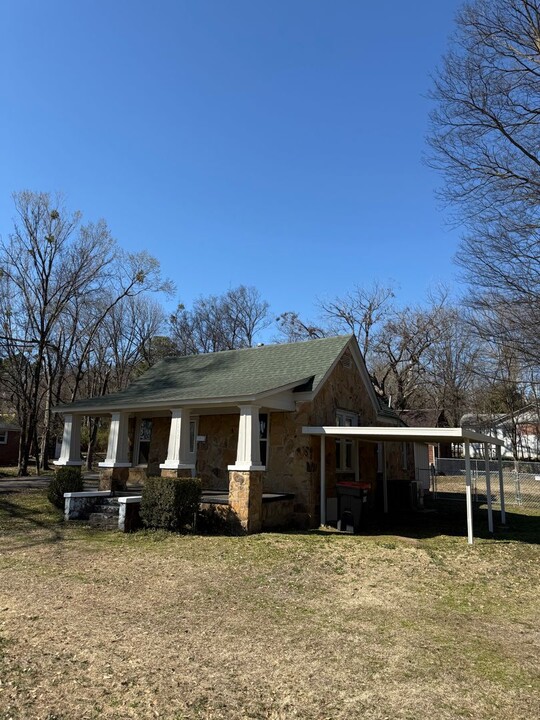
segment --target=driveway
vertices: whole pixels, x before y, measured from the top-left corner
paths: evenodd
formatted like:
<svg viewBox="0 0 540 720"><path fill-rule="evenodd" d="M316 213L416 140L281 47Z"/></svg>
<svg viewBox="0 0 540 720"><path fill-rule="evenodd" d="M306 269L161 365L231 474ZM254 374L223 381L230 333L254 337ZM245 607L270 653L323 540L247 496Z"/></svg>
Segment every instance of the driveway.
<svg viewBox="0 0 540 720"><path fill-rule="evenodd" d="M10 477L0 478L0 494L5 494L34 489L43 489L47 488L51 479L50 477L32 476L27 477Z"/></svg>
<svg viewBox="0 0 540 720"><path fill-rule="evenodd" d="M8 494L30 490L42 490L47 488L51 480L51 476L42 476L12 477L8 477L0 478L0 494ZM87 490L96 489L98 484L98 477L97 473L84 473L84 485Z"/></svg>

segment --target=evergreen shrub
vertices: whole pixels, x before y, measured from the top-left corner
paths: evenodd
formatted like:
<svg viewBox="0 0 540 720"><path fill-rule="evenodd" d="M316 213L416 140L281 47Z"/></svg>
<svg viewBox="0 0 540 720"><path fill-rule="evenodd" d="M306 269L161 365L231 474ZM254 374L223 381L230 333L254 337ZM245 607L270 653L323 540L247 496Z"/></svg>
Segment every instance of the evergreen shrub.
<svg viewBox="0 0 540 720"><path fill-rule="evenodd" d="M62 466L57 469L55 475L50 482L47 495L48 499L53 505L62 510L64 509L64 493L69 492L82 492L84 488L83 485L83 479L81 473L81 468L78 466Z"/></svg>
<svg viewBox="0 0 540 720"><path fill-rule="evenodd" d="M194 521L201 498L201 481L197 478L178 478L148 477L143 487L140 514L141 520L146 527L178 531L188 526L193 526Z"/></svg>

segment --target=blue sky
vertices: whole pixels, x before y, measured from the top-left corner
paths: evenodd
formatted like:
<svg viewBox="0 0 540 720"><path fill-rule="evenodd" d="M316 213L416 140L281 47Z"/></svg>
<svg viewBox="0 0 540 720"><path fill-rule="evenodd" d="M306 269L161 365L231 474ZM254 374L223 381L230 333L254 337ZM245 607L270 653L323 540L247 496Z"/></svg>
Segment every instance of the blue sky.
<svg viewBox="0 0 540 720"><path fill-rule="evenodd" d="M2 0L0 7L1 99L0 234L8 236L13 218L12 191L24 189L65 192L70 208L82 210L88 221L104 217L121 246L131 250L150 250L178 285L177 298L187 304L200 294L220 293L240 284L255 285L277 314L289 309L313 317L316 297L334 297L358 285L395 281L401 304L422 302L429 287L442 281L455 284L456 270L452 263L460 232L449 228L433 194L440 178L422 163L427 125L429 77L444 51L458 5L456 0L372 3L360 0L72 0Z"/></svg>

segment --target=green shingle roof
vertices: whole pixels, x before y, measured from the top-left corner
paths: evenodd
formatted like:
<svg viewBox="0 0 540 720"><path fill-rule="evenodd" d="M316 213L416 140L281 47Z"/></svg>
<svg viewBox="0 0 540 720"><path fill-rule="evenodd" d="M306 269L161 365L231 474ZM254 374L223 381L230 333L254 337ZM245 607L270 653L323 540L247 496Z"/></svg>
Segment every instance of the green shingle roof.
<svg viewBox="0 0 540 720"><path fill-rule="evenodd" d="M184 404L194 401L222 401L229 398L251 397L296 384L303 390L316 390L326 374L353 336L347 335L296 343L272 345L206 354L167 358L157 364L129 386L126 390L103 397L77 401L69 405L60 406L58 410L99 410L105 412L115 410L134 409L139 406Z"/></svg>

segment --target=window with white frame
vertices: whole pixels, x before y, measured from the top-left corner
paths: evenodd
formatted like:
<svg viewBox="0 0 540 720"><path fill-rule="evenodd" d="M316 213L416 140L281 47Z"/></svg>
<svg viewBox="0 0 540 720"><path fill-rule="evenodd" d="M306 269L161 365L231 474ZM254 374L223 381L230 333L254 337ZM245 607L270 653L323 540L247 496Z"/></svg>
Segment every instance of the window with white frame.
<svg viewBox="0 0 540 720"><path fill-rule="evenodd" d="M268 425L269 415L266 413L259 413L259 430L260 450L260 454L261 464L266 467L268 458Z"/></svg>
<svg viewBox="0 0 540 720"><path fill-rule="evenodd" d="M141 419L139 428L136 465L148 465L148 461L152 431L152 419Z"/></svg>
<svg viewBox="0 0 540 720"><path fill-rule="evenodd" d="M353 472L355 468L353 450L353 440L349 438L338 438L336 441L336 470L339 472ZM339 410L336 413L336 425L340 427L353 427L358 425L358 415L349 411Z"/></svg>
<svg viewBox="0 0 540 720"><path fill-rule="evenodd" d="M1 430L0 433L0 444L7 444L8 435L8 431L6 430Z"/></svg>

